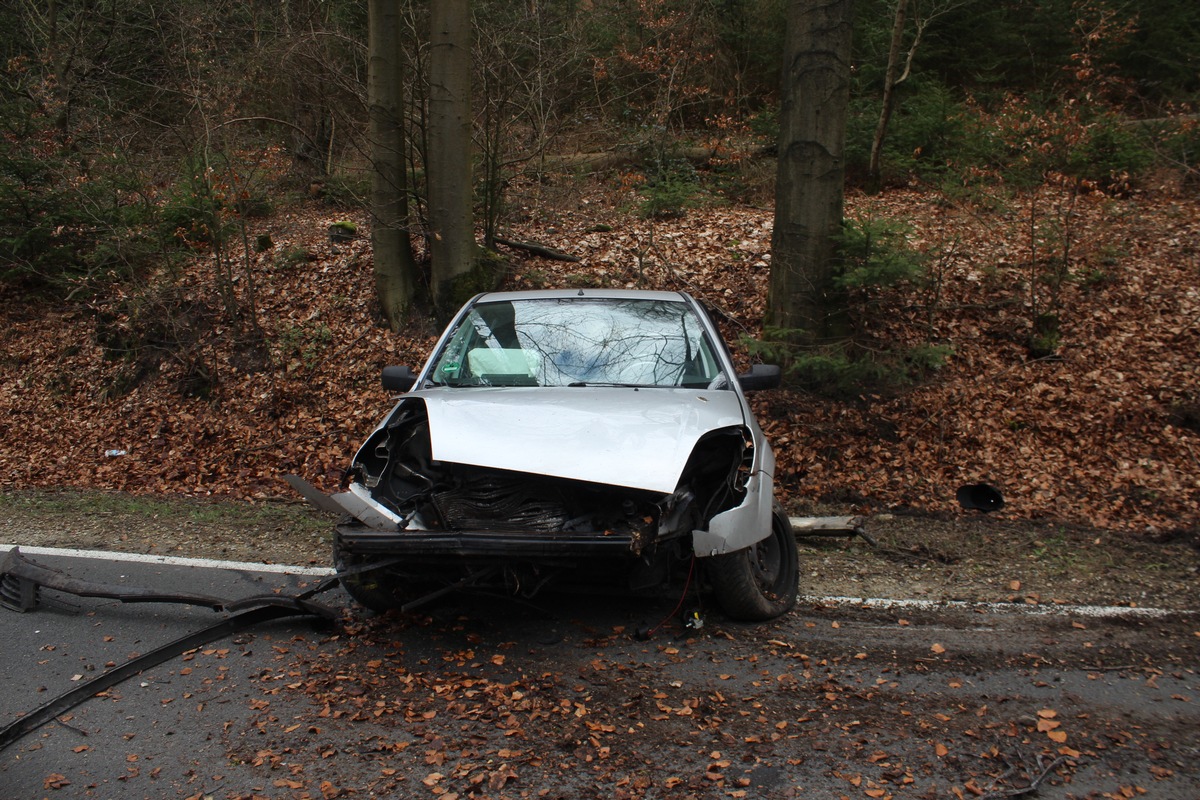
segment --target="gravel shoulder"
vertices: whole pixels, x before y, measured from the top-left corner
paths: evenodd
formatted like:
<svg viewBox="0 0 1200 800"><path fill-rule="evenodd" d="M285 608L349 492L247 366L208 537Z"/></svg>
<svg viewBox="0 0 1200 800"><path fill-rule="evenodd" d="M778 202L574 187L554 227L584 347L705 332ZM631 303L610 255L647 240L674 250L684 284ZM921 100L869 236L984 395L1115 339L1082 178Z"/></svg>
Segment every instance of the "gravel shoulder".
<svg viewBox="0 0 1200 800"><path fill-rule="evenodd" d="M884 514L867 518L864 525L877 547L860 537L800 536L802 593L810 595L1024 603L1088 604L1195 609L1194 591L1200 572L1200 533L1141 535L975 514L937 516ZM299 502L261 503L139 496L112 492L0 492L0 544L67 548L310 566L329 564L331 519ZM813 514L840 513L824 509Z"/></svg>

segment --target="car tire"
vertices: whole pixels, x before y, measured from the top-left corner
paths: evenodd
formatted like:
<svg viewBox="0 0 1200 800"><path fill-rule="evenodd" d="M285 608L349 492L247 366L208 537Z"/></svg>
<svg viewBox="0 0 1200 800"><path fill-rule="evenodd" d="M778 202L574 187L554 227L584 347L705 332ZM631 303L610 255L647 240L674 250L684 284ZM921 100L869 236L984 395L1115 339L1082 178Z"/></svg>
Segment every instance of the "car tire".
<svg viewBox="0 0 1200 800"><path fill-rule="evenodd" d="M392 610L398 610L404 605L405 599L398 596L392 571L388 567L339 577L341 584L348 594L360 605L373 612L382 613ZM367 556L349 553L342 548L339 534L334 533L333 558L334 566L338 573L355 569L386 560L377 556Z"/></svg>
<svg viewBox="0 0 1200 800"><path fill-rule="evenodd" d="M730 553L707 558L707 573L718 604L730 618L749 621L762 621L777 617L791 609L795 604L798 592L798 550L789 519L781 507L776 502L772 515L772 530L769 536L749 547Z"/></svg>

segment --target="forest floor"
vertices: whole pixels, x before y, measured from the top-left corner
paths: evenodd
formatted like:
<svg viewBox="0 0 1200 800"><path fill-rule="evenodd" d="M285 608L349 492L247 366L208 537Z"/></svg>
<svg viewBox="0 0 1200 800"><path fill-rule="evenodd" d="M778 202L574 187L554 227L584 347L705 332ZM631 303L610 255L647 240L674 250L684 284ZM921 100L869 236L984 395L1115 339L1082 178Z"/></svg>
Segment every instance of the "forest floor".
<svg viewBox="0 0 1200 800"><path fill-rule="evenodd" d="M861 297L866 347L938 345L950 352L945 362L909 388L837 400L781 389L754 396L756 412L778 456L777 489L791 514L865 514L889 549L879 573L942 563L959 583L973 571L954 566L969 547L988 598L1028 592L1058 600L1059 588L995 565L993 558L1015 556L1024 569L1043 563L1065 579L1098 554L1086 571L1116 582L1108 565L1137 564L1178 580L1200 532L1200 200L1192 189L1161 187L1120 197L1041 190L1038 196L954 197L908 189L847 197L849 218L905 224L908 243L926 258L928 279ZM288 561L325 561L322 533L271 516L292 494L280 476L295 472L325 490L335 489L350 455L391 403L377 376L385 364L421 364L440 326L418 317L400 334L382 328L376 315L367 219L358 213L307 200L247 222L249 252L199 253L161 274L89 300L57 304L31 302L13 285L0 285L0 483L7 541L24 542L14 515L41 494L73 490L172 504L178 498L245 502L246 514L266 513L271 522L234 525L215 537L196 520L143 534L136 549ZM661 221L637 216L635 184L618 178L608 182L565 180L511 187L511 239L539 241L580 258L572 264L506 250L511 265L503 288L602 286L687 290L714 307L731 342L760 335L770 266L771 213L758 207L714 205ZM126 515L119 526L90 524L88 513L58 522L59 544L131 548L139 526ZM958 486L984 481L1003 492L1006 507L984 519L964 515L954 499ZM1034 356L1028 348L1035 317L1048 312L1058 319L1053 351ZM1117 583L1087 600L1141 603L1137 588ZM331 242L328 227L343 218L357 222L359 235L350 242ZM817 557L862 550L858 541L816 546Z"/></svg>
<svg viewBox="0 0 1200 800"><path fill-rule="evenodd" d="M729 626L716 619L698 637L636 642L606 604L587 604L589 624L557 627L488 606L432 624L420 616L347 619L345 633L320 642L280 641L266 655L289 663L288 702L273 665L235 688L259 683L254 728L227 735L225 762L255 766L278 789L335 797L339 780L362 787L367 773L386 784L503 788L520 774L521 787L570 787L563 775L580 776L613 796L651 796L658 775L668 795L746 796L745 786L847 785L871 797L922 796L978 795L999 780L1003 796L1029 793L1000 773L1013 747L1043 754L1054 777L1096 797L1134 797L1132 786L1177 786L1185 797L1195 785L1190 683L1196 650L1195 599L1200 555L1200 198L1177 191L1073 197L1048 190L989 204L908 190L848 198L851 218L902 222L929 265L929 279L866 296L865 347L933 345L948 348L948 360L911 388L836 401L780 389L753 400L778 456L777 489L792 515L862 514L871 538L801 538L801 603L796 613L762 626ZM377 324L366 218L331 206L303 202L250 224L245 241L269 235L271 246L219 260L205 252L123 291L67 304L34 304L13 286L0 286L0 543L303 565L329 565L331 520L292 499L282 476L293 472L331 491L351 454L391 403L377 376L385 364L421 364L439 327L421 318L396 335ZM707 207L667 221L638 218L634 183L569 182L512 187L513 239L536 240L581 258L570 264L514 254L505 288L611 286L688 290L715 308L730 341L760 334L769 269L771 214L752 207ZM1081 608L1037 625L975 607L896 612L816 600L831 596L981 602L1026 606L1103 605L1178 610L1147 621L1083 620ZM464 722L506 710L523 693L538 720L531 750L559 743L545 766L519 749L520 730ZM387 694L417 725L337 732L349 747L337 760L320 731L373 716L362 705ZM1110 677L1119 687L1167 691L1166 705L1137 701L1119 715L1077 705ZM999 488L1007 504L988 515L959 509L955 489L977 481ZM1047 312L1058 318L1052 353L1030 353L1033 322ZM932 669L937 689L931 700L899 684ZM333 243L327 227L346 217L359 224L356 240ZM31 779L58 789L64 761ZM442 760L452 750L487 770ZM1008 670L1018 683L1003 687L988 676ZM1054 688L1078 672L1085 688ZM684 695L708 685L708 699ZM415 758L394 758L411 743Z"/></svg>

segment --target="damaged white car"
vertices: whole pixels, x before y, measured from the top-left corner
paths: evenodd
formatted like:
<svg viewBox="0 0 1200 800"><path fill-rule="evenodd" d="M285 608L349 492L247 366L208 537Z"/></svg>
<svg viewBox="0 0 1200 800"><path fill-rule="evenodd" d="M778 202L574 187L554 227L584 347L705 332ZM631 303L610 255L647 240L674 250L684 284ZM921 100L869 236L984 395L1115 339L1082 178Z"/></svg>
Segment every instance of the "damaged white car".
<svg viewBox="0 0 1200 800"><path fill-rule="evenodd" d="M578 586L596 580L630 590L660 591L675 581L710 589L727 616L757 621L778 616L795 605L798 578L797 549L788 519L773 498L774 456L748 406L743 392L779 385L779 368L762 364L739 376L717 329L701 304L684 293L587 289L483 294L472 299L455 317L419 375L402 366L384 369L383 386L404 394L353 457L346 492L327 497L296 478L292 483L316 504L344 515L334 534L334 561L351 596L370 609L410 608L458 588L499 585L528 597L547 585Z"/></svg>

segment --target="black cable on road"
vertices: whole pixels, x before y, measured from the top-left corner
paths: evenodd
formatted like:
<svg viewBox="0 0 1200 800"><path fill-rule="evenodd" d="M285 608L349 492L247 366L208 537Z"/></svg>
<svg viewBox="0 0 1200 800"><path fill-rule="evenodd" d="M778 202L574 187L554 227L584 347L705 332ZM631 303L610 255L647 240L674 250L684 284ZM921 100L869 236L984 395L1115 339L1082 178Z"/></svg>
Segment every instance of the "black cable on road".
<svg viewBox="0 0 1200 800"><path fill-rule="evenodd" d="M142 672L203 645L266 622L291 616L324 616L316 604L306 609L303 603L289 604L265 605L239 613L207 627L154 649L73 688L6 726L0 732L0 751L63 713L81 704L93 696Z"/></svg>
<svg viewBox="0 0 1200 800"><path fill-rule="evenodd" d="M154 649L75 687L0 729L0 751L24 736L99 693L146 670L208 643L263 623L291 616L309 616L331 620L337 617L335 610L310 600L314 596L338 585L341 579L335 575L296 595L262 595L235 601L179 595L164 595L126 587L115 588L76 580L57 570L52 570L24 559L14 549L4 560L5 578L19 577L31 583L84 596L98 596L130 602L177 602L206 605L214 609L238 612L218 622ZM36 603L36 591L30 593Z"/></svg>

